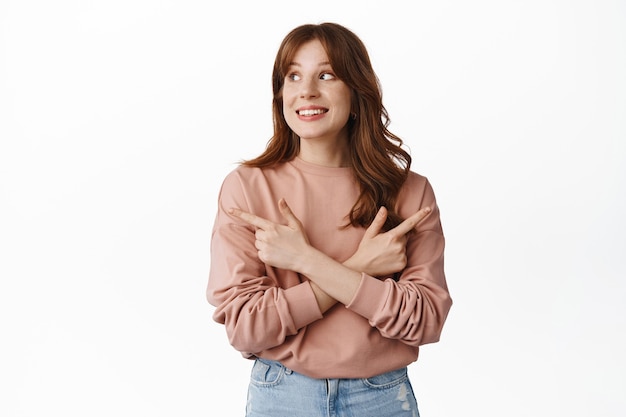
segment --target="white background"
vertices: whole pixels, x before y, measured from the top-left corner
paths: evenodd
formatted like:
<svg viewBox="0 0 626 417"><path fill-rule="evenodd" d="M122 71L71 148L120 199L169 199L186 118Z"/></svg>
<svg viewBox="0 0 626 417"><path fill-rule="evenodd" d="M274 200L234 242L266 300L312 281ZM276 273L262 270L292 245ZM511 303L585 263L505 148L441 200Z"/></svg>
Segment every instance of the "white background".
<svg viewBox="0 0 626 417"><path fill-rule="evenodd" d="M272 1L18 0L0 2L0 416L82 416L242 416L250 364L229 346L223 328L211 320L213 309L204 298L209 262L209 242L219 184L239 160L258 155L271 135L271 68L278 45L288 31L299 24L335 21L351 28L365 41L382 84L392 131L404 138L414 157L413 169L429 177L438 197L448 244L446 263L449 285L455 302L440 343L424 347L419 361L409 367L423 417L480 416L623 416L626 405L626 307L626 196L626 5L623 1L581 0L386 2L361 0L314 2Z"/></svg>

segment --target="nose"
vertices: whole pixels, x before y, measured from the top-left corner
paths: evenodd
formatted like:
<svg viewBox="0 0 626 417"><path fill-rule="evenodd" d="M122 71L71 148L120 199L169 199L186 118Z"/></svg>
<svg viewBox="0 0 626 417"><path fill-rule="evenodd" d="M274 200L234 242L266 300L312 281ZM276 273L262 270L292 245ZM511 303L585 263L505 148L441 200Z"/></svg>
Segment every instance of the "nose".
<svg viewBox="0 0 626 417"><path fill-rule="evenodd" d="M317 84L316 79L310 78L304 78L301 83L300 96L302 98L312 98L318 96L319 92Z"/></svg>

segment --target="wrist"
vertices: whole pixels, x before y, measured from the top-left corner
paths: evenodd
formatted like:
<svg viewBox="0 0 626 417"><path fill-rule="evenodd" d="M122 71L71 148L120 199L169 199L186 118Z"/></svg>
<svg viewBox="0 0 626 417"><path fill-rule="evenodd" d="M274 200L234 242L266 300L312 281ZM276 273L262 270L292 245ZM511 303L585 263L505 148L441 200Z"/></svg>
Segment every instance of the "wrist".
<svg viewBox="0 0 626 417"><path fill-rule="evenodd" d="M343 265L350 269L357 271L359 271L363 268L360 267L361 264L358 259L353 256L352 256L345 261L344 260Z"/></svg>
<svg viewBox="0 0 626 417"><path fill-rule="evenodd" d="M327 256L312 246L308 246L307 249L299 252L299 256L295 259L295 263L291 269L297 272L306 276L313 274L320 264L323 263L323 258Z"/></svg>

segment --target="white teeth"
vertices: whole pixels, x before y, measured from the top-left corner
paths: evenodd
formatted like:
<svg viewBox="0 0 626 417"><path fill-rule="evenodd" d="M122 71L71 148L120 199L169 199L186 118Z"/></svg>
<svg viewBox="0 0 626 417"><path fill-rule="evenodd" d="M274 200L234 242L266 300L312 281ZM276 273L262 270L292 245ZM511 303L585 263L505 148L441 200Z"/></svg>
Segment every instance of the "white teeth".
<svg viewBox="0 0 626 417"><path fill-rule="evenodd" d="M311 116L318 115L326 112L322 109L312 109L310 110L300 110L298 113L299 115L304 116Z"/></svg>

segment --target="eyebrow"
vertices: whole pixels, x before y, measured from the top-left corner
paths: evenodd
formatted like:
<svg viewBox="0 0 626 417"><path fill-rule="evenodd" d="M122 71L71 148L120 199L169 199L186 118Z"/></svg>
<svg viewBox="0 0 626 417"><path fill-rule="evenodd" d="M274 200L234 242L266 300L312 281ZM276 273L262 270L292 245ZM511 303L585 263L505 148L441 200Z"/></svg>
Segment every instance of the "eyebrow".
<svg viewBox="0 0 626 417"><path fill-rule="evenodd" d="M318 67L319 66L331 65L329 61L325 61L318 63ZM290 65L288 66L296 66L300 67L302 65L296 62L292 62L288 64Z"/></svg>

